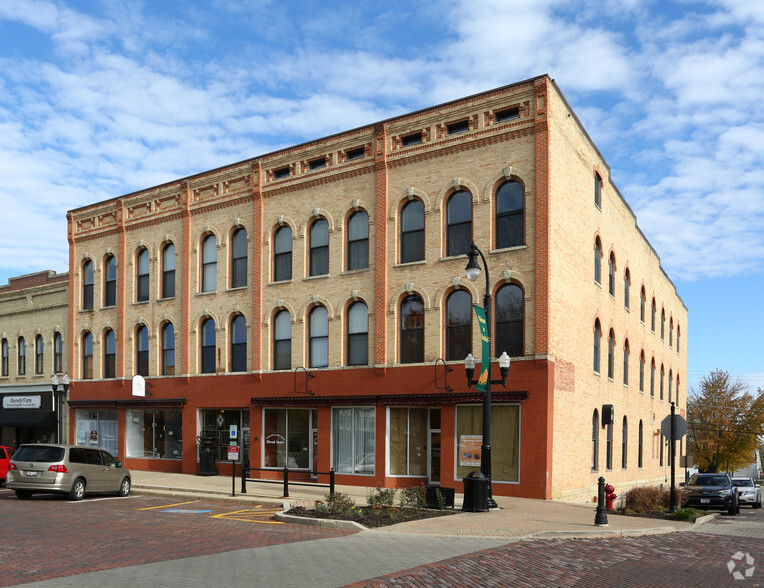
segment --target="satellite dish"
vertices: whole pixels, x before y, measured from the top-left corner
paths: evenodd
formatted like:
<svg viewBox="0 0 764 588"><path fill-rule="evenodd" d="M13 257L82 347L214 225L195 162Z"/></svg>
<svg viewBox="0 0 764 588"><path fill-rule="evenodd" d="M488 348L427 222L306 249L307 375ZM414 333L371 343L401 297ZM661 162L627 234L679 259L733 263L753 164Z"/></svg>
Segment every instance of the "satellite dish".
<svg viewBox="0 0 764 588"><path fill-rule="evenodd" d="M144 377L140 375L136 375L132 377L132 396L141 397L146 397L146 382Z"/></svg>

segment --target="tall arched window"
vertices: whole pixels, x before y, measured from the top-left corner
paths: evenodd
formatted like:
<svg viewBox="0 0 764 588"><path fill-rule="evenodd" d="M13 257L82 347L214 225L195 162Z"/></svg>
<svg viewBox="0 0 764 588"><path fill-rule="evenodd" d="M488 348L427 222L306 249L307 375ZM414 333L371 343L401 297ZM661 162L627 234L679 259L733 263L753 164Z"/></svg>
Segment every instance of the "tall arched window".
<svg viewBox="0 0 764 588"><path fill-rule="evenodd" d="M35 338L35 374L42 374L44 367L44 348L43 339L42 335L37 334Z"/></svg>
<svg viewBox="0 0 764 588"><path fill-rule="evenodd" d="M661 365L660 374L659 388L660 394L660 400L663 401L664 399L664 383L665 373L663 364Z"/></svg>
<svg viewBox="0 0 764 588"><path fill-rule="evenodd" d="M679 405L680 397L679 398L680 388L680 377L678 373L676 376L675 397L675 401L677 405Z"/></svg>
<svg viewBox="0 0 764 588"><path fill-rule="evenodd" d="M608 284L609 294L614 297L615 295L615 280L616 266L614 253L611 252L609 259L609 280Z"/></svg>
<svg viewBox="0 0 764 588"><path fill-rule="evenodd" d="M94 275L93 262L87 258L82 265L82 308L86 310L93 309L93 293Z"/></svg>
<svg viewBox="0 0 764 588"><path fill-rule="evenodd" d="M640 356L639 379L639 391L644 393L644 387L645 365L645 358L644 351L641 351Z"/></svg>
<svg viewBox="0 0 764 588"><path fill-rule="evenodd" d="M630 273L628 267L624 273L624 307L628 310L630 307Z"/></svg>
<svg viewBox="0 0 764 588"><path fill-rule="evenodd" d="M114 331L111 329L106 329L103 336L104 345L103 348L103 378L116 378L116 339Z"/></svg>
<svg viewBox="0 0 764 588"><path fill-rule="evenodd" d="M400 310L400 330L399 334L400 348L400 363L422 363L424 360L424 308L422 300L418 295L409 295L401 301Z"/></svg>
<svg viewBox="0 0 764 588"><path fill-rule="evenodd" d="M447 221L446 238L446 255L451 256L465 254L469 251L472 241L472 198L470 193L462 190L452 194L448 200L446 212Z"/></svg>
<svg viewBox="0 0 764 588"><path fill-rule="evenodd" d="M672 401L672 393L673 375L673 371L669 369L668 384L668 402L671 403Z"/></svg>
<svg viewBox="0 0 764 588"><path fill-rule="evenodd" d="M25 375L26 371L25 363L26 354L26 350L25 341L24 337L19 337L17 341L17 369L18 375Z"/></svg>
<svg viewBox="0 0 764 588"><path fill-rule="evenodd" d="M646 306L646 299L645 290L643 286L640 291L640 319L643 324L645 322Z"/></svg>
<svg viewBox="0 0 764 588"><path fill-rule="evenodd" d="M597 284L601 284L601 269L602 247L600 240L598 236L595 240L594 257L594 280Z"/></svg>
<svg viewBox="0 0 764 588"><path fill-rule="evenodd" d="M168 242L164 247L162 251L162 298L174 298L175 294L175 276L176 262L175 247L172 242Z"/></svg>
<svg viewBox="0 0 764 588"><path fill-rule="evenodd" d="M679 324L678 326L677 324L676 346L676 350L678 354L680 350L680 337L681 333Z"/></svg>
<svg viewBox="0 0 764 588"><path fill-rule="evenodd" d="M671 317L669 321L669 347L673 347L673 317Z"/></svg>
<svg viewBox="0 0 764 588"><path fill-rule="evenodd" d="M496 249L520 246L524 244L524 188L520 182L512 180L501 184L496 193Z"/></svg>
<svg viewBox="0 0 764 588"><path fill-rule="evenodd" d="M201 329L201 373L216 373L216 336L215 321L211 318L207 318L202 322Z"/></svg>
<svg viewBox="0 0 764 588"><path fill-rule="evenodd" d="M638 430L638 468L643 468L643 422L644 421L640 420Z"/></svg>
<svg viewBox="0 0 764 588"><path fill-rule="evenodd" d="M661 314L661 323L660 334L661 340L664 340L665 336L665 311L666 310L662 309Z"/></svg>
<svg viewBox="0 0 764 588"><path fill-rule="evenodd" d="M149 300L149 253L147 248L141 248L136 255L136 301L140 302Z"/></svg>
<svg viewBox="0 0 764 588"><path fill-rule="evenodd" d="M273 370L287 370L291 369L291 314L286 310L281 310L275 316L274 320L273 363Z"/></svg>
<svg viewBox="0 0 764 588"><path fill-rule="evenodd" d="M347 317L347 341L346 345L347 353L347 365L368 365L368 307L364 302L358 301L349 306Z"/></svg>
<svg viewBox="0 0 764 588"><path fill-rule="evenodd" d="M292 276L292 233L291 228L287 225L283 225L277 229L274 235L274 252L273 271L274 275L273 279L275 282L287 280L291 280Z"/></svg>
<svg viewBox="0 0 764 588"><path fill-rule="evenodd" d="M82 358L82 379L93 379L93 341L91 332L85 331L82 336L81 346Z"/></svg>
<svg viewBox="0 0 764 588"><path fill-rule="evenodd" d="M601 208L601 200L602 180L600 175L595 171L594 184L594 199L595 205L599 208Z"/></svg>
<svg viewBox="0 0 764 588"><path fill-rule="evenodd" d="M596 408L593 413L592 422L592 464L591 468L594 472L598 470L599 444L599 437L600 421L598 411Z"/></svg>
<svg viewBox="0 0 764 588"><path fill-rule="evenodd" d="M400 228L401 232L400 237L400 263L405 263L424 260L424 243L425 223L424 206L422 202L418 200L411 200L402 207L401 214Z"/></svg>
<svg viewBox="0 0 764 588"><path fill-rule="evenodd" d="M600 373L600 352L601 330L600 323L598 319L596 319L594 329L593 352L593 369L595 373Z"/></svg>
<svg viewBox="0 0 764 588"><path fill-rule="evenodd" d="M1 347L2 363L0 370L0 374L4 377L7 377L9 374L9 347L7 339L3 338L0 347Z"/></svg>
<svg viewBox="0 0 764 588"><path fill-rule="evenodd" d="M655 385L654 379L655 381L655 362L654 358L651 359L650 374L650 396L653 397L655 396Z"/></svg>
<svg viewBox="0 0 764 588"><path fill-rule="evenodd" d="M613 421L611 420L606 426L606 470L612 470L613 446Z"/></svg>
<svg viewBox="0 0 764 588"><path fill-rule="evenodd" d="M203 239L202 246L202 259L201 268L202 272L201 287L201 292L211 292L216 290L216 285L217 275L216 271L217 261L217 249L216 238L214 234L209 234Z"/></svg>
<svg viewBox="0 0 764 588"><path fill-rule="evenodd" d="M358 210L351 215L348 221L346 265L348 271L369 268L369 225L368 214L362 210Z"/></svg>
<svg viewBox="0 0 764 588"><path fill-rule="evenodd" d="M497 292L495 298L495 311L494 348L495 356L499 357L505 351L511 357L520 357L524 355L524 301L522 289L516 284L510 283L502 286Z"/></svg>
<svg viewBox="0 0 764 588"><path fill-rule="evenodd" d="M615 335L613 330L611 329L609 333L608 346L608 379L614 379L614 355Z"/></svg>
<svg viewBox="0 0 764 588"><path fill-rule="evenodd" d="M627 469L628 445L628 424L626 415L623 417L622 428L622 469Z"/></svg>
<svg viewBox="0 0 764 588"><path fill-rule="evenodd" d="M309 315L309 367L316 368L321 368L328 367L328 312L326 308L322 306L315 306L311 311Z"/></svg>
<svg viewBox="0 0 764 588"><path fill-rule="evenodd" d="M54 343L53 348L54 346L54 374L62 373L63 369L63 349L62 336L60 333L56 332L53 339Z"/></svg>
<svg viewBox="0 0 764 588"><path fill-rule="evenodd" d="M149 376L149 361L148 338L148 328L144 325L140 325L136 331L136 362L135 373L144 376Z"/></svg>
<svg viewBox="0 0 764 588"><path fill-rule="evenodd" d="M237 315L231 320L230 333L230 372L244 372L247 368L247 335L246 320L243 315Z"/></svg>
<svg viewBox="0 0 764 588"><path fill-rule="evenodd" d="M329 228L327 220L323 218L319 218L310 226L310 247L309 276L325 275L329 273Z"/></svg>
<svg viewBox="0 0 764 588"><path fill-rule="evenodd" d="M108 255L105 260L104 265L104 296L103 305L106 307L116 306L116 258L112 255Z"/></svg>
<svg viewBox="0 0 764 588"><path fill-rule="evenodd" d="M655 298L652 299L651 310L651 330L654 334L655 331L656 317L656 303Z"/></svg>
<svg viewBox="0 0 764 588"><path fill-rule="evenodd" d="M247 245L247 231L243 228L239 228L231 235L231 255L230 288L243 287L247 285L247 262L248 258Z"/></svg>
<svg viewBox="0 0 764 588"><path fill-rule="evenodd" d="M170 322L166 322L162 328L162 375L175 375L175 342L174 325Z"/></svg>
<svg viewBox="0 0 764 588"><path fill-rule="evenodd" d="M472 327L472 300L468 291L462 289L451 292L446 301L446 360L463 360L471 351Z"/></svg>
<svg viewBox="0 0 764 588"><path fill-rule="evenodd" d="M623 384L628 387L629 381L629 358L630 352L629 343L628 339L625 339L624 346L623 374Z"/></svg>

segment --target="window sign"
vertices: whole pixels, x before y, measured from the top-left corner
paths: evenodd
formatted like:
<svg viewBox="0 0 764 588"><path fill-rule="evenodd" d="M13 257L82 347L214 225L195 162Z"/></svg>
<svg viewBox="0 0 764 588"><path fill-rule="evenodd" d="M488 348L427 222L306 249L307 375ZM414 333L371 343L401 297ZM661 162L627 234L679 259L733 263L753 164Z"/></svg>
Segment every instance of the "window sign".
<svg viewBox="0 0 764 588"><path fill-rule="evenodd" d="M462 466L479 467L481 464L481 457L482 435L460 435L460 442L459 465Z"/></svg>

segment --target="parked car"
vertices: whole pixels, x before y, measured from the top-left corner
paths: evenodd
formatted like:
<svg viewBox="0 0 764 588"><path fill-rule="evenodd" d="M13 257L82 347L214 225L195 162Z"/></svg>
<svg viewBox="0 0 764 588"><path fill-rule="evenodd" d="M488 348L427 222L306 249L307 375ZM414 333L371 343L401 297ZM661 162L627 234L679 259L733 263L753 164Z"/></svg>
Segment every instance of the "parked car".
<svg viewBox="0 0 764 588"><path fill-rule="evenodd" d="M120 496L128 496L131 486L131 476L129 470L123 468L122 463L106 451L94 448L55 444L24 444L19 447L10 462L6 484L9 489L13 489L19 499L27 499L36 493L58 493L67 495L71 500L80 500L88 493L115 493Z"/></svg>
<svg viewBox="0 0 764 588"><path fill-rule="evenodd" d="M6 476L11 457L14 455L14 449L4 446L0 446L0 487L4 484L6 480Z"/></svg>
<svg viewBox="0 0 764 588"><path fill-rule="evenodd" d="M754 482L752 478L748 477L732 477L732 484L738 488L739 501L741 505L745 504L749 504L752 508L757 509L761 508L761 490Z"/></svg>
<svg viewBox="0 0 764 588"><path fill-rule="evenodd" d="M692 475L686 485L682 483L681 503L682 507L689 507L702 510L713 509L726 510L729 515L734 515L740 512L740 506L738 494L738 488L734 486L728 474L724 473L706 473Z"/></svg>

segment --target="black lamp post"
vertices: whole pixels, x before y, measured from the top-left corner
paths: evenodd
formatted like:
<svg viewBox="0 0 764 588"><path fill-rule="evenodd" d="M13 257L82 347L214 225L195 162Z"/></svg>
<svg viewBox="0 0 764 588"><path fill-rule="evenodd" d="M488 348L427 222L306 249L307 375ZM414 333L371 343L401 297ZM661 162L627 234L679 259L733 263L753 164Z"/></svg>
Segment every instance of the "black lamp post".
<svg viewBox="0 0 764 588"><path fill-rule="evenodd" d="M496 508L497 504L492 497L491 474L491 449L490 434L491 412L491 384L501 384L505 388L510 366L510 359L504 350L499 358L501 380L491 380L490 375L491 317L491 295L488 265L484 256L476 245L472 243L468 254L469 260L466 269L468 279L473 282L479 277L481 270L477 260L479 254L485 268L485 285L484 306L489 356L481 359L481 363L486 362L488 374L483 393L483 416L481 458L481 472L487 480L488 502L489 508ZM469 388L478 383L473 378L476 361L470 352L465 361L465 368Z"/></svg>
<svg viewBox="0 0 764 588"><path fill-rule="evenodd" d="M57 435L56 442L61 444L63 435L62 429L63 421L62 409L60 400L61 394L59 391L59 383L62 383L64 397L66 397L69 389L70 381L67 373L59 380L58 376L54 374L51 379L51 383L54 400L53 410L57 413Z"/></svg>

